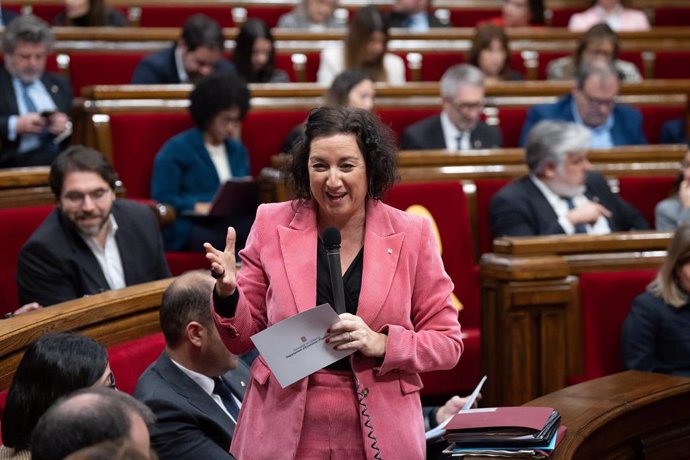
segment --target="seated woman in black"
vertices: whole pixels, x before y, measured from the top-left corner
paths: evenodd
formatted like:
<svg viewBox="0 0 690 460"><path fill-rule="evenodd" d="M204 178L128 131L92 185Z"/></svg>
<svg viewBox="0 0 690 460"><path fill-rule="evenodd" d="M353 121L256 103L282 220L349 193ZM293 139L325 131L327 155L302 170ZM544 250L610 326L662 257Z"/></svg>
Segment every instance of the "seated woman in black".
<svg viewBox="0 0 690 460"><path fill-rule="evenodd" d="M646 292L638 296L633 302L631 309L622 327L622 349L625 368L639 370L686 376L690 376L690 300L687 295L690 290L690 225L683 225L678 228L667 251L667 255L655 279L648 287Z"/></svg>

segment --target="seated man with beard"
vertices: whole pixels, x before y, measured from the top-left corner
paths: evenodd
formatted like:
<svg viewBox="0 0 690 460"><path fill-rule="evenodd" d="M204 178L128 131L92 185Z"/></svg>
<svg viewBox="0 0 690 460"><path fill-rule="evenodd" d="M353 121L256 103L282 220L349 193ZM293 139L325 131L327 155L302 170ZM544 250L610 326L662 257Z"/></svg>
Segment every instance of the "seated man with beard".
<svg viewBox="0 0 690 460"><path fill-rule="evenodd" d="M116 199L115 186L118 179L112 167L98 151L82 146L73 146L61 153L50 167L49 183L56 200L56 208L31 236L20 252L17 270L17 282L21 304L37 302L45 306L109 290L169 277L170 273L164 254L161 236L155 215L147 206L123 199Z"/></svg>
<svg viewBox="0 0 690 460"><path fill-rule="evenodd" d="M195 84L203 77L215 72L232 73L235 69L234 65L223 58L224 44L223 32L219 24L211 18L202 14L195 14L187 19L183 26L180 36L173 45L150 54L140 61L132 76L131 84L173 84L188 83Z"/></svg>
<svg viewBox="0 0 690 460"><path fill-rule="evenodd" d="M591 167L586 154L590 139L589 130L579 124L557 121L541 121L528 134L525 156L530 174L513 182L502 189L492 198L490 205L490 222L492 237L583 233L594 234L605 234L610 232L649 229L648 223L638 211L611 191L605 179L601 174L590 171Z"/></svg>

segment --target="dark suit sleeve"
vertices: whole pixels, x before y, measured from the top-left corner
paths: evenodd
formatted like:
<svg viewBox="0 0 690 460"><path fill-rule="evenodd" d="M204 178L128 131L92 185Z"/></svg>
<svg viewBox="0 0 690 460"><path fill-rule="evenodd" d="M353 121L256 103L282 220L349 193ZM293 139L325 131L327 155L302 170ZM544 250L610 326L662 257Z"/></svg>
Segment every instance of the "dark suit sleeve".
<svg viewBox="0 0 690 460"><path fill-rule="evenodd" d="M520 196L516 196L508 191L496 193L490 203L490 221L491 233L494 238L505 236L533 236L539 234L561 234L565 232L558 222L556 218L550 223L548 227L539 232L535 226L534 219L531 215L530 210L525 202L530 198Z"/></svg>
<svg viewBox="0 0 690 460"><path fill-rule="evenodd" d="M647 230L650 229L649 224L641 213L634 207L619 196L611 191L604 177L599 174L594 174L590 173L588 177L589 184L595 196L600 198L599 202L613 213L613 219L615 222L615 226L612 231Z"/></svg>
<svg viewBox="0 0 690 460"><path fill-rule="evenodd" d="M618 211L619 215L616 219L621 230L627 231L628 230L646 230L650 229L650 226L643 215L634 207L629 203L619 197L616 197L618 201Z"/></svg>
<svg viewBox="0 0 690 460"><path fill-rule="evenodd" d="M424 149L417 142L413 134L409 129L405 129L402 134L401 146L401 150L417 150Z"/></svg>
<svg viewBox="0 0 690 460"><path fill-rule="evenodd" d="M624 368L643 371L654 371L654 360L656 337L656 332L659 322L658 309L648 300L655 299L648 295L642 294L634 300L630 311L622 326L621 333L621 346L623 358Z"/></svg>
<svg viewBox="0 0 690 460"><path fill-rule="evenodd" d="M131 84L157 84L162 83L156 67L152 61L147 57L138 63L133 73L131 80Z"/></svg>
<svg viewBox="0 0 690 460"><path fill-rule="evenodd" d="M150 236L154 242L151 246L153 252L152 255L157 260L155 274L155 280L171 277L171 274L164 251L164 244L157 219L154 213L147 209L148 214L147 214L150 224L147 226L150 230Z"/></svg>
<svg viewBox="0 0 690 460"><path fill-rule="evenodd" d="M45 307L51 305L79 297L74 281L69 275L68 271L56 255L50 251L44 244L30 240L20 253L17 269L17 282L19 294L19 300L21 305L31 302L37 302Z"/></svg>
<svg viewBox="0 0 690 460"><path fill-rule="evenodd" d="M687 139L684 132L683 126L684 120L681 119L677 120L670 120L664 123L661 130L660 139L660 144L682 144L687 143Z"/></svg>
<svg viewBox="0 0 690 460"><path fill-rule="evenodd" d="M222 460L235 459L230 453L222 448L204 433L195 417L181 410L175 405L167 401L158 399L152 399L144 401L156 415L156 424L150 428L152 446L161 460L170 459L180 460L215 459Z"/></svg>

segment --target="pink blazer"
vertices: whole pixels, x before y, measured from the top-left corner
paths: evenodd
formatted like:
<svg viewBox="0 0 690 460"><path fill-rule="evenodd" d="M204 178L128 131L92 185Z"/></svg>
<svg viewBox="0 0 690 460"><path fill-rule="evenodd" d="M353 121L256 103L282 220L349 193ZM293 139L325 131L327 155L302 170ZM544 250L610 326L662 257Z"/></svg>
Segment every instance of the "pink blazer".
<svg viewBox="0 0 690 460"><path fill-rule="evenodd" d="M594 25L603 22L607 22L602 8L594 6L581 13L574 14L570 19L568 26L569 31L582 32L586 31ZM626 31L646 31L650 29L650 25L647 16L641 10L623 8L621 12L618 26L615 32Z"/></svg>
<svg viewBox="0 0 690 460"><path fill-rule="evenodd" d="M358 314L373 330L388 333L386 356L381 360L354 354L351 359L363 388L368 390L367 405L383 457L415 460L425 458L424 426L419 395L422 383L418 373L455 367L463 349L460 326L449 296L453 286L443 267L429 222L378 202L369 202L367 206L363 272ZM315 207L310 203L294 210L292 202L261 205L246 246L241 255L243 265L238 276L240 298L235 317L227 320L214 313L214 319L225 344L234 353L242 353L252 348L251 335L297 313L313 307L316 301L316 253L317 231ZM239 459L294 459L304 418L307 378L282 389L260 356L251 367L251 379L233 437L230 452ZM361 427L369 460L373 456Z"/></svg>

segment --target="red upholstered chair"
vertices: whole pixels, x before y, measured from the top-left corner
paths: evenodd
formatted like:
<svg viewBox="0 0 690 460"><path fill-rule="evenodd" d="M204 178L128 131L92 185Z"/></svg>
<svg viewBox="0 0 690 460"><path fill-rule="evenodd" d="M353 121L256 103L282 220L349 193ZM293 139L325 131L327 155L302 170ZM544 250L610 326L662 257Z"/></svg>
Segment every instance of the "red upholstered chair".
<svg viewBox="0 0 690 460"><path fill-rule="evenodd" d="M235 24L232 18L231 7L223 4L215 5L193 5L147 5L142 8L139 23L141 27L181 27L188 18L193 15L199 13L205 14L218 22L221 27L233 27Z"/></svg>
<svg viewBox="0 0 690 460"><path fill-rule="evenodd" d="M114 85L129 84L133 73L140 60L149 53L140 51L130 52L119 51L115 52L101 51L97 52L79 52L70 54L69 72L70 80L75 96L81 94L81 89L87 86L112 84Z"/></svg>
<svg viewBox="0 0 690 460"><path fill-rule="evenodd" d="M500 107L498 112L499 126L503 136L504 148L519 147L519 142L520 134L526 118L528 107L526 106L513 106L515 107L506 106L504 107Z"/></svg>
<svg viewBox="0 0 690 460"><path fill-rule="evenodd" d="M123 183L129 198L150 198L150 192L154 158L161 147L169 138L194 125L186 111L168 113L115 113L110 115L110 123L112 142L113 165Z"/></svg>
<svg viewBox="0 0 690 460"><path fill-rule="evenodd" d="M201 252L166 252L165 256L172 275L173 276L177 276L187 271L199 269L210 269L209 263L205 257L205 253Z"/></svg>
<svg viewBox="0 0 690 460"><path fill-rule="evenodd" d="M473 7L471 8L451 8L450 12L451 16L450 20L454 27L475 27L477 23L501 15L501 9L496 7L488 8Z"/></svg>
<svg viewBox="0 0 690 460"><path fill-rule="evenodd" d="M654 16L654 27L663 26L690 26L690 6L656 6Z"/></svg>
<svg viewBox="0 0 690 460"><path fill-rule="evenodd" d="M414 205L420 205L430 214L437 227L441 241L443 265L456 286L454 292L464 307L458 314L464 335L465 350L458 366L451 371L429 373L423 375L425 386L423 393L427 395L452 394L465 390L471 390L479 380L480 364L480 333L479 284L475 269L476 264L473 249L467 202L462 186L457 182L440 182L417 184L397 184L383 197L385 202L397 208L405 210Z"/></svg>
<svg viewBox="0 0 690 460"><path fill-rule="evenodd" d="M18 308L18 295L16 281L16 271L19 252L24 244L40 224L53 209L53 205L0 209L0 240L3 246L2 257L0 257L0 317Z"/></svg>
<svg viewBox="0 0 690 460"><path fill-rule="evenodd" d="M690 67L684 64L690 61L690 50L669 50L661 51L655 51L654 73L654 77L658 79L669 79L690 78ZM686 26L688 20L686 15Z"/></svg>
<svg viewBox="0 0 690 460"><path fill-rule="evenodd" d="M641 111L643 119L643 130L647 139L650 144L657 144L659 141L661 129L665 122L674 119L685 117L685 106L671 103L667 104L660 104L656 103L647 105L639 104L634 105Z"/></svg>
<svg viewBox="0 0 690 460"><path fill-rule="evenodd" d="M292 129L305 121L309 112L309 108L297 108L293 109L264 111L257 110L249 112L242 124L242 140L248 151L250 156L252 176L257 177L262 169L271 165L271 157L281 152L281 148L286 137Z"/></svg>
<svg viewBox="0 0 690 460"><path fill-rule="evenodd" d="M49 24L52 24L53 19L64 9L64 5L61 3L49 3L38 3L32 5L32 14L44 20ZM3 8L5 7L3 3Z"/></svg>
<svg viewBox="0 0 690 460"><path fill-rule="evenodd" d="M537 75L539 80L547 80L547 68L550 62L556 59L573 54L568 51L549 51L540 50L538 53L538 64Z"/></svg>
<svg viewBox="0 0 690 460"><path fill-rule="evenodd" d="M422 119L440 112L440 106L434 106L432 107L417 107L391 108L375 109L375 111L384 122L389 125L396 135L399 141L402 137L402 133L406 127Z"/></svg>
<svg viewBox="0 0 690 460"><path fill-rule="evenodd" d="M584 375L569 377L569 383L576 383L623 371L620 343L620 332L621 326L628 313L634 298L645 290L646 286L655 276L656 270L642 270L638 271L588 273L580 275L580 285L584 354Z"/></svg>
<svg viewBox="0 0 690 460"><path fill-rule="evenodd" d="M477 221L476 225L477 237L479 244L480 255L485 253L492 252L493 248L493 236L491 235L489 217L489 205L492 198L498 191L511 181L508 179L477 179L474 181L476 189L475 193L476 205Z"/></svg>
<svg viewBox="0 0 690 460"><path fill-rule="evenodd" d="M317 80L317 75L320 64L320 51L304 51L299 54L305 55L306 59L304 74L304 82L308 82L315 83ZM277 50L275 57L275 63L276 67L287 72L291 82L302 82L301 78L298 76L292 61L293 53L292 52L288 53Z"/></svg>
<svg viewBox="0 0 690 460"><path fill-rule="evenodd" d="M675 179L674 177L621 177L619 180L619 195L641 212L652 228L654 228L655 224L654 212L656 204L670 195Z"/></svg>
<svg viewBox="0 0 690 460"><path fill-rule="evenodd" d="M555 27L567 27L571 16L576 13L583 11L584 5L581 7L564 7L552 8L550 9L552 16L550 22L550 26Z"/></svg>
<svg viewBox="0 0 690 460"><path fill-rule="evenodd" d="M132 394L136 386L137 380L147 367L158 358L165 346L164 338L162 333L158 333L153 335L115 345L108 348L109 363L112 371L115 376L118 390Z"/></svg>
<svg viewBox="0 0 690 460"><path fill-rule="evenodd" d="M0 420L2 417L3 412L4 414L4 409L8 392L8 389L7 389L0 392ZM1 434L1 430L0 433L0 444L2 441Z"/></svg>

